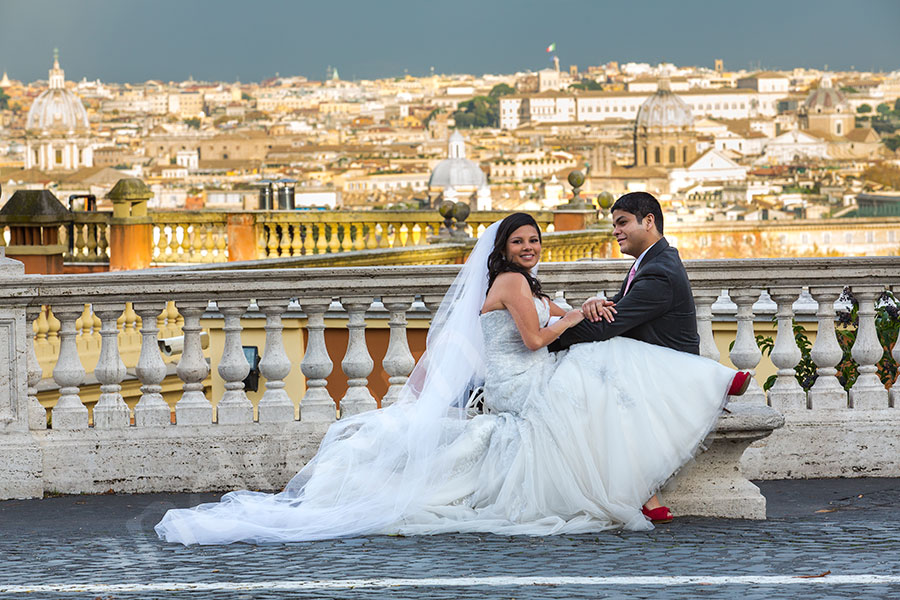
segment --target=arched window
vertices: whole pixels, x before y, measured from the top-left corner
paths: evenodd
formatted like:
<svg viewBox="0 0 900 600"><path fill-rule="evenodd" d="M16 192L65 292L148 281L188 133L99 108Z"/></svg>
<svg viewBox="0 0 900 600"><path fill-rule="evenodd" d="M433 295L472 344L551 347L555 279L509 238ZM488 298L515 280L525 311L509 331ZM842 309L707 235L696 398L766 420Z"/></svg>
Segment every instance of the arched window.
<svg viewBox="0 0 900 600"><path fill-rule="evenodd" d="M669 150L669 163L673 163L673 165L676 161L676 154L675 147L670 147Z"/></svg>
<svg viewBox="0 0 900 600"><path fill-rule="evenodd" d="M687 146L684 146L682 150L682 161L686 166L687 162Z"/></svg>
<svg viewBox="0 0 900 600"><path fill-rule="evenodd" d="M647 160L648 156L646 147L644 148L643 149L643 164L646 165L648 161Z"/></svg>
<svg viewBox="0 0 900 600"><path fill-rule="evenodd" d="M654 164L660 164L661 160L661 154L660 149L661 148L657 147L654 152L654 156L655 160Z"/></svg>

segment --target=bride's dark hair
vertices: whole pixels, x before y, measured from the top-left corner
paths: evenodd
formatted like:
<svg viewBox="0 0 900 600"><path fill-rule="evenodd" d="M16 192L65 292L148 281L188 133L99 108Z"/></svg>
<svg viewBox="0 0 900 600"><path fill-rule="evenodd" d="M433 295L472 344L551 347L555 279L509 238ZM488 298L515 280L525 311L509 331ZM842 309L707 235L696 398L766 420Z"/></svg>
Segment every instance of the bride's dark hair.
<svg viewBox="0 0 900 600"><path fill-rule="evenodd" d="M504 272L513 272L520 273L526 278L533 296L538 297L548 297L542 291L540 282L533 276L529 270L511 262L506 257L505 252L507 242L512 233L522 226L532 226L536 230L539 240L542 240L540 227L532 216L526 213L513 213L502 220L497 231L492 252L488 258L488 288L489 290L498 275Z"/></svg>

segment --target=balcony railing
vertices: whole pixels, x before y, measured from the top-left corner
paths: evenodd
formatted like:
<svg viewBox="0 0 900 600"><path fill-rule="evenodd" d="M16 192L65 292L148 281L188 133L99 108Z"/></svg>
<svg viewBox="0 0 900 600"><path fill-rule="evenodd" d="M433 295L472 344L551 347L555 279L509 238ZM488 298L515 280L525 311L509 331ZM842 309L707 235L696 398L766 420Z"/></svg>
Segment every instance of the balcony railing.
<svg viewBox="0 0 900 600"><path fill-rule="evenodd" d="M28 333L25 365L11 353L11 369L20 369L28 388L0 405L0 423L26 420L33 435L49 436L47 414L36 398L41 375L34 348L48 339L47 305L58 322L58 357L51 373L60 396L49 412L53 436L39 438L45 452L64 440L126 436L133 441L155 436L186 443L184 436L225 436L232 443L258 428L305 426L310 450L322 426L340 417L391 404L413 367L407 317L418 317L434 310L458 269L456 265L240 270L161 270L81 275L11 275L0 278L0 308L5 316L19 313ZM777 328L771 359L778 370L775 385L766 393L755 380L741 404L772 407L786 416L786 427L744 455L744 468L753 477L798 477L867 474L900 476L900 466L889 452L900 430L900 387L883 384L875 374L883 349L876 335L875 306L884 291L900 292L900 262L887 258L869 258L688 261L703 355L754 372L762 357L755 335L755 312L763 292L774 302ZM544 290L573 306L596 294L613 295L619 288L628 262L607 260L543 264L540 272ZM835 305L846 286L859 301L859 327L852 354L860 375L848 394L840 384L835 368L843 357L836 336ZM801 356L791 327L795 304L806 291L816 303L817 332L811 354L819 377L808 393L801 388L794 373ZM255 407L242 384L251 369L242 348L242 324L249 313L265 319L265 342L259 367L264 391ZM170 335L180 330L185 340L176 372L184 388L172 414L160 391L167 372L158 347L161 327ZM126 374L118 343L126 327L140 330L142 346L134 371L141 387L140 399L131 411L122 399L121 388ZM100 352L93 374L101 386L92 421L80 394L86 375L75 338L88 329L99 338ZM725 289L735 306L736 336L728 355L721 356L713 336L713 307ZM388 318L390 338L382 361L376 366L366 335L367 320ZM224 342L208 364L201 343L205 315L223 319ZM302 315L302 360L289 359L283 325L284 314ZM341 356L329 354L325 331L335 327L334 311L340 311L346 342ZM105 484L72 482L51 467L45 456L44 476L67 482L65 490L92 491ZM332 397L327 386L338 362L348 386L341 397ZM211 364L223 382L222 394L212 398L206 384ZM383 396L376 399L369 379L385 375L389 383ZM299 376L304 385L288 388L284 380ZM900 345L893 345L893 357L900 362Z"/></svg>

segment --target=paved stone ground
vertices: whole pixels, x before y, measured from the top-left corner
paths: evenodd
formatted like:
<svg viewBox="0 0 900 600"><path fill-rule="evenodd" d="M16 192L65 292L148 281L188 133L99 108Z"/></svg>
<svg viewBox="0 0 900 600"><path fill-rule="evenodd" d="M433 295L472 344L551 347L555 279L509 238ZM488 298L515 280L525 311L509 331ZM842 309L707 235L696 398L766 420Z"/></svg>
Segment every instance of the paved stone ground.
<svg viewBox="0 0 900 600"><path fill-rule="evenodd" d="M662 598L671 599L726 598L757 599L900 598L900 537L896 508L900 503L900 478L759 482L769 504L769 520L762 522L684 517L650 532L541 537L503 537L487 535L447 535L428 537L379 537L267 546L185 547L159 542L151 529L167 508L192 505L217 498L212 494L174 494L67 496L37 500L0 502L0 600L4 598L349 598L355 599L406 598L448 599L465 598ZM890 582L834 584L836 576L888 575ZM372 581L387 578L418 578L423 583L389 587ZM106 587L157 583L179 584L178 590ZM704 583L673 579L640 582L633 577L705 577ZM187 583L208 584L205 589L185 590ZM60 584L78 585L64 590L47 587ZM341 580L362 580L352 588ZM798 579L828 571L830 576ZM258 585L258 589L240 589L242 585ZM548 577L536 586L533 577ZM775 575L791 579L773 581Z"/></svg>

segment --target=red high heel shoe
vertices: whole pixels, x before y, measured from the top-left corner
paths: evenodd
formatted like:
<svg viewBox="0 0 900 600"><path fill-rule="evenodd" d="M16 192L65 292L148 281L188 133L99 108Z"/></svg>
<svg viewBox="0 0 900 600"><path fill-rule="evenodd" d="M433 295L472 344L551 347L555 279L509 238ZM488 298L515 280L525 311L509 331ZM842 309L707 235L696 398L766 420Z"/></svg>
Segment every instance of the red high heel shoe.
<svg viewBox="0 0 900 600"><path fill-rule="evenodd" d="M664 506L661 506L653 509L647 509L646 507L642 507L642 513L654 524L663 524L673 522L674 517L669 508Z"/></svg>
<svg viewBox="0 0 900 600"><path fill-rule="evenodd" d="M743 395L748 389L751 379L751 373L747 371L738 371L734 377L728 390L728 395L735 396Z"/></svg>

